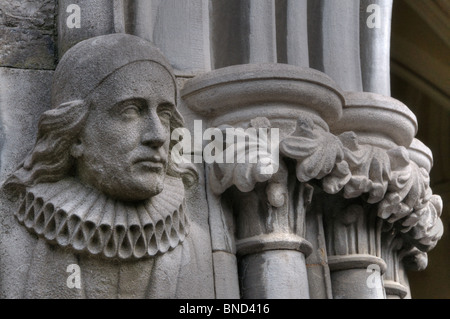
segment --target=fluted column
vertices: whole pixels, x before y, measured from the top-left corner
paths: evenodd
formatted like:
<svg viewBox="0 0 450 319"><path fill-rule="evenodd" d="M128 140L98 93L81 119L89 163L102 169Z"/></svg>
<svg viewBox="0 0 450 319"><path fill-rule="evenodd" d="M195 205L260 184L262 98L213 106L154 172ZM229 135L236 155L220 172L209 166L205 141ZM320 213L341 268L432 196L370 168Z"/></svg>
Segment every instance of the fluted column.
<svg viewBox="0 0 450 319"><path fill-rule="evenodd" d="M212 47L213 57L212 57L214 69L240 64L257 63L272 63L277 62L277 50L276 19L275 0L212 0L211 3Z"/></svg>
<svg viewBox="0 0 450 319"><path fill-rule="evenodd" d="M342 0L338 1L318 0L308 1L308 24L309 46L310 67L322 71L331 77L345 91L362 91L363 88L362 83L360 51L360 35L359 28L360 0Z"/></svg>
<svg viewBox="0 0 450 319"><path fill-rule="evenodd" d="M363 86L364 92L369 92L376 93L387 96L391 95L390 72L390 50L392 10L393 0L363 0L359 2L361 7L360 14L360 34L361 66Z"/></svg>
<svg viewBox="0 0 450 319"><path fill-rule="evenodd" d="M308 0L275 0L277 19L277 59L279 63L285 63L305 67L309 67L308 26Z"/></svg>

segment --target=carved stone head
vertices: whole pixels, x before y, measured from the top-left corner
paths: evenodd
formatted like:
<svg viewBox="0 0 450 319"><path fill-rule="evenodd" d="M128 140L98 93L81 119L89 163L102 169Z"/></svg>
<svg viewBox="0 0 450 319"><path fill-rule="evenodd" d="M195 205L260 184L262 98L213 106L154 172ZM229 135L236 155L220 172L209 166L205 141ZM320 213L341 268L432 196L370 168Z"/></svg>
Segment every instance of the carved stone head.
<svg viewBox="0 0 450 319"><path fill-rule="evenodd" d="M176 81L170 65L160 51L150 43L140 38L124 34L113 34L89 39L79 43L67 52L61 60L55 73L52 94L52 109L43 114L40 120L36 146L8 183L27 187L44 182L55 182L67 176L76 177L85 185L96 189L113 198L125 201L138 201L147 199L160 193L164 186L164 180L167 173L179 177L193 170L184 170L170 161L170 135L172 130L183 125L183 119L176 109L177 97Z"/></svg>
<svg viewBox="0 0 450 319"><path fill-rule="evenodd" d="M19 222L31 232L63 247L71 247L78 252L84 252L109 258L125 259L150 257L165 253L182 243L188 232L188 219L184 210L184 188L195 182L198 176L193 165L178 164L171 161L171 131L183 125L183 119L176 109L177 97L177 86L171 67L162 54L150 43L133 35L115 34L94 38L81 42L68 51L60 62L54 76L52 96L52 108L41 116L35 146L16 171L5 183L6 190L13 195L20 195L19 207L15 214Z"/></svg>

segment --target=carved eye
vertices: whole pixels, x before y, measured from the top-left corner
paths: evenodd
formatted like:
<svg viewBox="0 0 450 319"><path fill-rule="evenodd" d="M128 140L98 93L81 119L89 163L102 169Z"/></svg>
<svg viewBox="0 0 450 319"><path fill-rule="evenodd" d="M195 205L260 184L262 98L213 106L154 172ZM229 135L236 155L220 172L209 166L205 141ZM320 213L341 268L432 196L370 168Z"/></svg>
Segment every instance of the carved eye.
<svg viewBox="0 0 450 319"><path fill-rule="evenodd" d="M162 121L170 121L173 115L173 110L172 112L173 106L169 105L163 105L158 108L158 115Z"/></svg>
<svg viewBox="0 0 450 319"><path fill-rule="evenodd" d="M139 116L140 114L140 108L134 104L129 104L122 108L121 115L126 118L134 118Z"/></svg>

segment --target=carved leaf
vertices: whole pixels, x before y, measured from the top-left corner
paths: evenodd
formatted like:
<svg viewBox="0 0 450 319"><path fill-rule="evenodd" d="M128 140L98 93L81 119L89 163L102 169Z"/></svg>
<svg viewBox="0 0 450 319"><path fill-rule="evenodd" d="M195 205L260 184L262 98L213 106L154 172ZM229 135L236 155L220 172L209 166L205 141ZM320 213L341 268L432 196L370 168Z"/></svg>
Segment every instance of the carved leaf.
<svg viewBox="0 0 450 319"><path fill-rule="evenodd" d="M242 143L235 143L234 152L234 159L233 163L214 163L209 172L209 180L212 191L216 194L221 194L234 185L242 192L248 192L252 191L257 183L266 182L276 173L279 167L278 160L278 154L272 154L269 146L267 151L259 149L257 155L253 150L257 149L260 145L261 141L257 136L248 135L242 130L234 130L234 135L242 140L248 139L248 142ZM258 118L251 121L251 127L256 129L265 128L270 129L270 121L265 118ZM224 126L220 128L225 137L230 126ZM270 139L270 132L268 137Z"/></svg>
<svg viewBox="0 0 450 319"><path fill-rule="evenodd" d="M443 234L443 226L442 221L440 218L443 206L441 197L437 195L432 195L430 200L427 203L424 208L417 212L418 218L416 225L408 230L407 234L407 238L413 242L417 247L423 251L428 251L435 247L437 243L441 238Z"/></svg>
<svg viewBox="0 0 450 319"><path fill-rule="evenodd" d="M299 181L303 182L307 182L313 179L322 179L331 174L327 181L327 189L331 192L335 193L339 191L345 183L349 176L348 166L343 161L344 156L343 149L343 145L337 137L330 133L315 129L313 121L309 117L303 116L298 119L296 131L290 136L281 141L280 146L280 152L287 157L297 160L296 174ZM337 167L336 163L340 164Z"/></svg>
<svg viewBox="0 0 450 319"><path fill-rule="evenodd" d="M401 166L396 165L395 157L393 157L393 164L395 168L391 173L389 184L388 192L384 199L379 206L379 217L386 220L391 223L394 223L408 216L409 216L404 222L404 226L414 227L415 223L416 215L410 215L413 210L418 212L425 207L426 203L430 200L432 193L429 184L429 176L426 170L418 167L415 163L410 162L405 166Z"/></svg>
<svg viewBox="0 0 450 319"><path fill-rule="evenodd" d="M345 154L345 158L351 172L351 178L344 188L344 196L347 198L355 198L367 193L369 196L367 200L370 203L376 203L382 200L388 187L389 175L391 170L389 157L384 150L370 145L360 145L357 143L350 148L346 147L344 150ZM341 136L340 139L349 138L346 136ZM349 145L348 141L343 143Z"/></svg>

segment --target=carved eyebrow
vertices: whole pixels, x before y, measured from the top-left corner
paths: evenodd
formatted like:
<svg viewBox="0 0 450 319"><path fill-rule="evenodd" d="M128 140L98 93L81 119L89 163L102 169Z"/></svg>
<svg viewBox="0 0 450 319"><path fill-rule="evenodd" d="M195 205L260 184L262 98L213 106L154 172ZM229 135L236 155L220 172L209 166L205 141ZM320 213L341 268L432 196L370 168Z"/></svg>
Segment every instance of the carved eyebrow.
<svg viewBox="0 0 450 319"><path fill-rule="evenodd" d="M124 99L118 102L117 105L119 106L123 106L123 105L135 103L136 104L139 106L145 105L146 104L146 100L142 98L138 98L134 97L132 98Z"/></svg>
<svg viewBox="0 0 450 319"><path fill-rule="evenodd" d="M169 101L163 101L159 103L157 107L157 111L163 110L166 109L171 109L169 110L174 111L176 107L174 103Z"/></svg>
<svg viewBox="0 0 450 319"><path fill-rule="evenodd" d="M172 101L166 100L161 101L158 105L158 107L164 107L168 106L171 107L175 107L175 103Z"/></svg>

